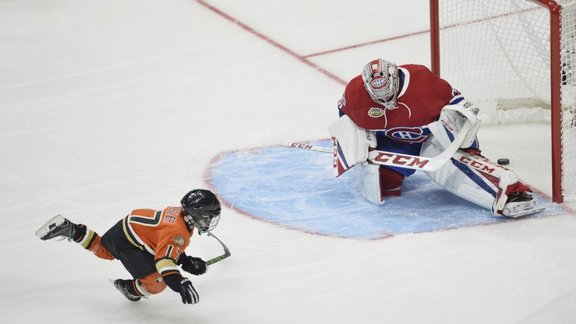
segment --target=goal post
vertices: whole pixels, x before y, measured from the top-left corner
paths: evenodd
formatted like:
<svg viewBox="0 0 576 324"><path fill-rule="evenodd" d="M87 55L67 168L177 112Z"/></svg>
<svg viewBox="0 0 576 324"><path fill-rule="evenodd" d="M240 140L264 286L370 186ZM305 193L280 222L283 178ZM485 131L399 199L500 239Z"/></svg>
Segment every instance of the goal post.
<svg viewBox="0 0 576 324"><path fill-rule="evenodd" d="M494 124L533 122L549 122L551 127L552 197L554 202L576 199L576 74L576 0L430 0L431 68L434 73L446 79L467 97L481 107L483 123Z"/></svg>

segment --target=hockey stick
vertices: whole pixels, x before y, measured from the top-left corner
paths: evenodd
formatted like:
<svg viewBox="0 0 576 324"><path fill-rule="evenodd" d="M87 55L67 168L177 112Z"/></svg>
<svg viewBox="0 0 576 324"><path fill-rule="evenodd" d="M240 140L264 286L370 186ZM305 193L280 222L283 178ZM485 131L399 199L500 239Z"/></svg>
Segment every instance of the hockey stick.
<svg viewBox="0 0 576 324"><path fill-rule="evenodd" d="M206 262L207 265L211 265L215 263L219 262L231 256L231 254L228 248L227 247L220 239L210 232L207 232L207 235L212 237L216 239L222 246L224 250L225 253L224 254L213 258L207 261Z"/></svg>
<svg viewBox="0 0 576 324"><path fill-rule="evenodd" d="M284 146L295 148L303 149L307 150L320 152L327 153L332 153L334 149L320 146L312 145L304 143L293 142L289 142L289 143L284 144Z"/></svg>
<svg viewBox="0 0 576 324"><path fill-rule="evenodd" d="M368 161L374 164L399 167L429 172L431 171L435 171L442 167L445 163L451 159L458 150L464 141L471 126L470 122L467 121L464 125L459 133L447 148L441 153L433 157L426 157L407 154L404 154L381 150L374 150L369 152ZM302 143L289 143L285 146L296 148L327 153L331 153L334 151L328 148Z"/></svg>

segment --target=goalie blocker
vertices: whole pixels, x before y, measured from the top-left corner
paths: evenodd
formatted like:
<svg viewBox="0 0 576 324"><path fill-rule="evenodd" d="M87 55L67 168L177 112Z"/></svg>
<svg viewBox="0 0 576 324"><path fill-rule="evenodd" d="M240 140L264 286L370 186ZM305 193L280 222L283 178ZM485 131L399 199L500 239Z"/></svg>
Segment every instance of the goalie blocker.
<svg viewBox="0 0 576 324"><path fill-rule="evenodd" d="M344 115L329 127L329 130L334 146L333 150L334 154L333 166L337 176L339 176L358 163L367 161L370 148L376 148L377 144L376 139L370 132L356 125L347 115Z"/></svg>

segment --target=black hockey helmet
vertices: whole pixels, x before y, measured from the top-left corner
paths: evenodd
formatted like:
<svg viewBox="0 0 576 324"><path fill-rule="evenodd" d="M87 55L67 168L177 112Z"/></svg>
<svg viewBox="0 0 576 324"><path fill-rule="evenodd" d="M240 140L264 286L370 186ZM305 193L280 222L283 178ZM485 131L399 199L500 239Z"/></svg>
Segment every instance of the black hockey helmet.
<svg viewBox="0 0 576 324"><path fill-rule="evenodd" d="M181 203L182 207L184 210L183 217L191 232L194 226L198 229L199 234L213 230L216 226L220 217L221 207L220 203L215 194L208 190L202 189L196 189L189 192L182 198Z"/></svg>

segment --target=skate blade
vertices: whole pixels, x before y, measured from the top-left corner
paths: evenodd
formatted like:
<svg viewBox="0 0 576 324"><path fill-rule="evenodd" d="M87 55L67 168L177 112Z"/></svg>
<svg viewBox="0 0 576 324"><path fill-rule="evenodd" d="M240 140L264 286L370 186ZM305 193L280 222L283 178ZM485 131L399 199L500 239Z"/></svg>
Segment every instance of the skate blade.
<svg viewBox="0 0 576 324"><path fill-rule="evenodd" d="M503 217L514 218L518 218L536 214L543 212L546 209L543 207L538 207L540 208L536 208L528 210L523 211L513 215L505 216Z"/></svg>
<svg viewBox="0 0 576 324"><path fill-rule="evenodd" d="M65 220L66 219L59 214L52 218L39 228L38 229L35 233L35 235L39 238L43 240L46 240L42 237L45 237L50 231L50 225L54 224L54 226L58 226L62 224Z"/></svg>

